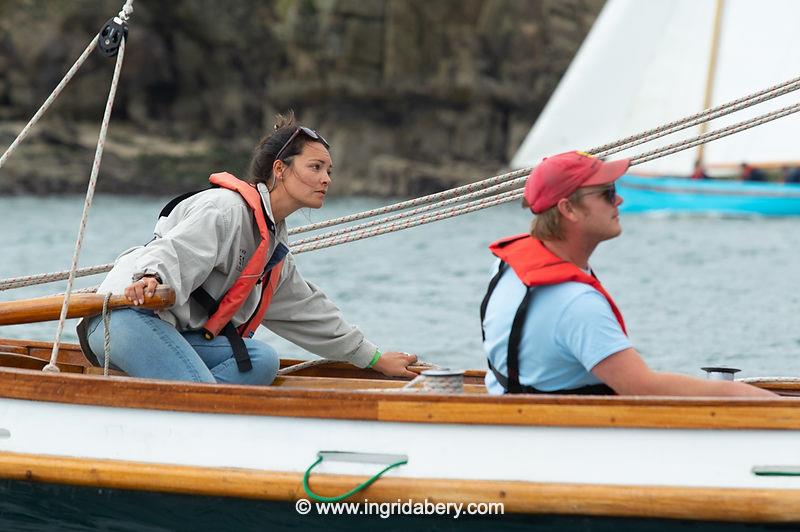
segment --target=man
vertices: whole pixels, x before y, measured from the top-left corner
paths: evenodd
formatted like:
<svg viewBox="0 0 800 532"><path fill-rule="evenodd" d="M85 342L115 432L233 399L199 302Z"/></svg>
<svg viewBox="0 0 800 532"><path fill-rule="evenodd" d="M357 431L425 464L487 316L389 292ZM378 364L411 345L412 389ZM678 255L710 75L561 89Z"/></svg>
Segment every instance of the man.
<svg viewBox="0 0 800 532"><path fill-rule="evenodd" d="M489 248L500 260L481 307L485 351L490 362L485 382L490 393L549 393L775 397L771 392L738 382L704 380L681 375L651 371L627 338L622 314L592 272L588 261L597 245L621 234L618 208L623 200L616 193L615 182L629 167L629 159L606 162L583 153L574 151L544 159L531 173L525 185L524 197L535 216L530 235L523 234L495 242Z"/></svg>

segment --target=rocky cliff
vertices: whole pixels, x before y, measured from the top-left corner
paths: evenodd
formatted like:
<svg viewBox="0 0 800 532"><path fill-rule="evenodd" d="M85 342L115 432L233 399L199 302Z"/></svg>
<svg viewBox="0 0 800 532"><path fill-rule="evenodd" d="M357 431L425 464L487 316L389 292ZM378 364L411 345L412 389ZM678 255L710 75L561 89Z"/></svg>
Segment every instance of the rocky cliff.
<svg viewBox="0 0 800 532"><path fill-rule="evenodd" d="M603 4L603 0L281 0L275 1L137 0L99 184L100 191L127 193L169 193L201 185L211 171L226 169L244 174L251 147L271 126L274 113L293 108L302 122L322 131L331 143L336 167L335 192L380 195L418 195L493 174L505 165L522 140L563 73ZM0 149L4 149L47 96L102 24L119 11L123 0L0 0ZM42 122L0 172L0 193L84 191L113 67L113 60L93 54Z"/></svg>

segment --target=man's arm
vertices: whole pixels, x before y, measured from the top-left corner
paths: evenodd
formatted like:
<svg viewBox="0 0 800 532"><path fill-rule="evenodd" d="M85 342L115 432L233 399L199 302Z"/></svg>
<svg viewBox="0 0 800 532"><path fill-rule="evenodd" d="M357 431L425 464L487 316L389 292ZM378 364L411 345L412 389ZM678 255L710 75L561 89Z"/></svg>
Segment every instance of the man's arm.
<svg viewBox="0 0 800 532"><path fill-rule="evenodd" d="M629 348L610 355L594 366L591 372L620 395L660 395L683 396L730 396L753 397L777 397L774 393L741 382L707 380L676 374L652 371L634 348Z"/></svg>

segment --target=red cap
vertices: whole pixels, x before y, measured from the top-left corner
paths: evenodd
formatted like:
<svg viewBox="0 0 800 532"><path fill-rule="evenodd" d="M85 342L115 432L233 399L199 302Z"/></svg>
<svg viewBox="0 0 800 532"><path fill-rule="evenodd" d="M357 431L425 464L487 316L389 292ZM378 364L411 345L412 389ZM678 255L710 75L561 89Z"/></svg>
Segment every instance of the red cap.
<svg viewBox="0 0 800 532"><path fill-rule="evenodd" d="M525 184L524 197L533 212L540 213L556 205L560 199L567 198L579 188L589 186L611 183L623 175L630 165L630 159L623 159L607 162L580 151L571 151L542 159L541 163L532 170Z"/></svg>

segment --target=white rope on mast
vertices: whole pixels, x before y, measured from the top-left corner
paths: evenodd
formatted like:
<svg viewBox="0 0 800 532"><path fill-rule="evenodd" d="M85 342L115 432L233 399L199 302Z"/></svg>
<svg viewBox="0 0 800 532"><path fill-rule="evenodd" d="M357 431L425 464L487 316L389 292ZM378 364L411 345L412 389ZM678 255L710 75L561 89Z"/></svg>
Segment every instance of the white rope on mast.
<svg viewBox="0 0 800 532"><path fill-rule="evenodd" d="M69 305L70 297L74 280L86 225L95 189L106 138L109 122L125 52L125 38L121 37L120 44L114 71L100 131L94 160L74 251L58 325L49 363L43 369L44 371L59 372L56 363L65 321ZM126 4L133 2L130 0Z"/></svg>

